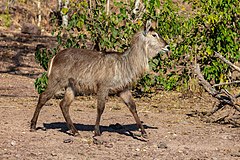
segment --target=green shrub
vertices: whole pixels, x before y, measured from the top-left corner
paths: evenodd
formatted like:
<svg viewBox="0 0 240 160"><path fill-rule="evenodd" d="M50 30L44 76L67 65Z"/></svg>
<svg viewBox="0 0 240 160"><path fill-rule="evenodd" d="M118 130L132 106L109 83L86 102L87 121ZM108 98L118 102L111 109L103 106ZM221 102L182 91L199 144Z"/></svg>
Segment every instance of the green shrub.
<svg viewBox="0 0 240 160"><path fill-rule="evenodd" d="M139 30L147 19L153 19L156 23L156 29L165 40L169 42L172 51L170 57L164 54L160 54L150 62L151 68L156 74L148 74L139 81L135 88L136 92L153 92L157 89L173 90L185 87L188 89L188 82L194 78L191 70L196 62L200 64L203 73L206 79L213 83L225 82L231 80L229 67L213 56L215 50L234 63L240 59L239 43L240 25L239 19L240 11L240 4L238 0L221 0L217 1L207 0L186 0L192 8L187 11L180 4L174 3L170 0L166 0L162 2L158 0L143 0L146 9L140 18L136 19L136 15L132 13L134 6L133 0L128 5L124 2L114 2L115 11L108 15L105 8L106 4L106 0L102 0L89 7L88 1L75 2L71 2L68 11L70 16L67 28L57 27L53 34L57 34L58 44L64 48L70 47L95 49L101 51L117 51L122 52L129 46L132 35ZM36 55L41 65L46 69L48 60L52 57L48 55L48 50L43 50ZM54 50L53 55L56 53L57 49ZM36 83L36 87L39 85L42 83Z"/></svg>

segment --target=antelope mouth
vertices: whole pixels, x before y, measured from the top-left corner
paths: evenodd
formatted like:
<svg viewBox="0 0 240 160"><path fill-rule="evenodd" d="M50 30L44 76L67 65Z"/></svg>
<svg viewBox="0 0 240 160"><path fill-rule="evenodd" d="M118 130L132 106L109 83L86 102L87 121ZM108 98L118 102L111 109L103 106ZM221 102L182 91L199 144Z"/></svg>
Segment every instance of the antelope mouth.
<svg viewBox="0 0 240 160"><path fill-rule="evenodd" d="M163 48L162 49L163 51L168 52L170 51L170 47L171 46L167 45Z"/></svg>

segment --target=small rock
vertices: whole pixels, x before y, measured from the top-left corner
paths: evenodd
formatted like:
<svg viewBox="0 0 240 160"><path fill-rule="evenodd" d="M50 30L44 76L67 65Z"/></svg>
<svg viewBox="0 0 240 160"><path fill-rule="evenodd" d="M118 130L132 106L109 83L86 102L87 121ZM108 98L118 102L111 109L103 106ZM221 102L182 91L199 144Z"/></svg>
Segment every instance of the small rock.
<svg viewBox="0 0 240 160"><path fill-rule="evenodd" d="M240 157L240 152L234 152L236 153L232 153L231 156L234 157Z"/></svg>
<svg viewBox="0 0 240 160"><path fill-rule="evenodd" d="M132 155L135 157L140 156L138 155L140 154L136 153Z"/></svg>
<svg viewBox="0 0 240 160"><path fill-rule="evenodd" d="M178 135L174 133L173 136L176 137Z"/></svg>
<svg viewBox="0 0 240 160"><path fill-rule="evenodd" d="M65 143L73 143L73 139L66 139L62 142Z"/></svg>
<svg viewBox="0 0 240 160"><path fill-rule="evenodd" d="M16 145L16 141L11 141L10 145L11 143L11 146L15 146Z"/></svg>
<svg viewBox="0 0 240 160"><path fill-rule="evenodd" d="M35 153L32 152L30 153L29 154L30 157L35 156L39 156Z"/></svg>
<svg viewBox="0 0 240 160"><path fill-rule="evenodd" d="M179 153L183 153L183 151L182 150L178 150Z"/></svg>
<svg viewBox="0 0 240 160"><path fill-rule="evenodd" d="M52 151L51 156L57 156L57 155L54 151L53 153Z"/></svg>
<svg viewBox="0 0 240 160"><path fill-rule="evenodd" d="M16 154L15 157L17 157L18 159L22 156L20 154Z"/></svg>
<svg viewBox="0 0 240 160"><path fill-rule="evenodd" d="M44 127L42 127L41 129L42 131L46 131L48 130Z"/></svg>
<svg viewBox="0 0 240 160"><path fill-rule="evenodd" d="M106 143L104 146L107 148L112 148L113 146L114 145L110 143Z"/></svg>
<svg viewBox="0 0 240 160"><path fill-rule="evenodd" d="M40 35L41 35L41 29L37 26L33 24L27 23L23 23L21 29L21 33L27 34Z"/></svg>
<svg viewBox="0 0 240 160"><path fill-rule="evenodd" d="M93 137L93 144L97 145L101 145L106 144L106 141L105 141L98 137L97 139L97 137Z"/></svg>
<svg viewBox="0 0 240 160"><path fill-rule="evenodd" d="M163 149L167 149L168 148L166 144L167 143L161 142L157 145L158 148Z"/></svg>

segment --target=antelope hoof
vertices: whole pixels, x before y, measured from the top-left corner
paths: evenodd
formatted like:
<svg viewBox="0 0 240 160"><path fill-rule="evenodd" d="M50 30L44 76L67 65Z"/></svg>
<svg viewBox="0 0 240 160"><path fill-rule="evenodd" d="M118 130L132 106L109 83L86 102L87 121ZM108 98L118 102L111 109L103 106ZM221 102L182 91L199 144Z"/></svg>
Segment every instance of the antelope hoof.
<svg viewBox="0 0 240 160"><path fill-rule="evenodd" d="M94 136L100 136L101 134L100 130L95 130L94 132Z"/></svg>
<svg viewBox="0 0 240 160"><path fill-rule="evenodd" d="M73 136L77 137L81 135L79 134L78 130L74 127L72 128L68 131L67 132Z"/></svg>
<svg viewBox="0 0 240 160"><path fill-rule="evenodd" d="M145 130L141 130L141 136L146 139L148 139L148 136Z"/></svg>
<svg viewBox="0 0 240 160"><path fill-rule="evenodd" d="M35 132L36 130L36 125L32 124L31 124L30 128L30 132Z"/></svg>
<svg viewBox="0 0 240 160"><path fill-rule="evenodd" d="M36 128L32 128L31 126L30 131L31 132L35 132L36 130Z"/></svg>
<svg viewBox="0 0 240 160"><path fill-rule="evenodd" d="M148 139L148 137L147 133L143 133L141 134L143 138Z"/></svg>
<svg viewBox="0 0 240 160"><path fill-rule="evenodd" d="M76 132L72 134L74 135L72 136L76 137L80 137L80 136L79 132Z"/></svg>

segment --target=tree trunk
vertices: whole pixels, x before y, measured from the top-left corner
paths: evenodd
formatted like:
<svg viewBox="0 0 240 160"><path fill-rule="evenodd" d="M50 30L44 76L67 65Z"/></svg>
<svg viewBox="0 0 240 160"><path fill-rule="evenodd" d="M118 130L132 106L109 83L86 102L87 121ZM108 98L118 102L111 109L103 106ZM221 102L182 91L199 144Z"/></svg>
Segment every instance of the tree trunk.
<svg viewBox="0 0 240 160"><path fill-rule="evenodd" d="M41 25L41 1L39 0L37 1L38 15L38 21L37 26L40 27Z"/></svg>
<svg viewBox="0 0 240 160"><path fill-rule="evenodd" d="M62 22L63 27L66 27L68 24L68 13L64 14L61 12L62 13L62 17L63 23ZM66 0L64 6L64 8L68 8L69 0Z"/></svg>
<svg viewBox="0 0 240 160"><path fill-rule="evenodd" d="M109 10L110 6L110 0L107 0L106 9L106 14L109 15L109 14L110 8Z"/></svg>
<svg viewBox="0 0 240 160"><path fill-rule="evenodd" d="M62 0L58 0L58 6L57 8L60 12L62 8Z"/></svg>

